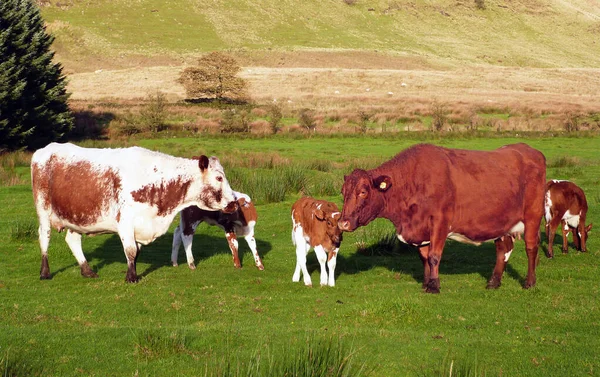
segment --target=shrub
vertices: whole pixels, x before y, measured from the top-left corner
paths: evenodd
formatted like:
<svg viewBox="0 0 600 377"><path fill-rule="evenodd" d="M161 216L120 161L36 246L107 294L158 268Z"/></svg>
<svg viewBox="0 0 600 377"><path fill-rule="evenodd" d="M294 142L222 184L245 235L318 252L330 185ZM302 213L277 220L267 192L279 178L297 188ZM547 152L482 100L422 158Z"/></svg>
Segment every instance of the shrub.
<svg viewBox="0 0 600 377"><path fill-rule="evenodd" d="M281 121L283 117L281 106L277 104L271 104L269 107L268 112L269 120L269 124L272 134L275 134L281 130Z"/></svg>
<svg viewBox="0 0 600 377"><path fill-rule="evenodd" d="M437 101L433 101L430 107L430 110L432 118L432 131L437 132L443 130L444 125L447 123L448 117L449 112L446 105Z"/></svg>
<svg viewBox="0 0 600 377"><path fill-rule="evenodd" d="M159 132L167 128L166 121L168 116L167 107L167 103L165 94L161 92L157 92L156 95L149 95L147 103L140 111L140 122L144 127L147 130L151 132Z"/></svg>
<svg viewBox="0 0 600 377"><path fill-rule="evenodd" d="M223 113L223 115L220 121L220 133L239 133L250 132L250 125L248 113L246 110L238 111L235 109L226 109Z"/></svg>
<svg viewBox="0 0 600 377"><path fill-rule="evenodd" d="M368 128L368 123L371 118L371 116L368 112L361 110L358 115L359 119L359 128L360 132L364 134L367 132Z"/></svg>
<svg viewBox="0 0 600 377"><path fill-rule="evenodd" d="M570 111L569 111L564 114L564 121L563 125L566 132L575 132L579 130L579 125L581 117L581 115Z"/></svg>
<svg viewBox="0 0 600 377"><path fill-rule="evenodd" d="M315 132L316 128L316 122L314 112L313 110L306 108L304 108L299 111L299 123L301 127L309 131Z"/></svg>

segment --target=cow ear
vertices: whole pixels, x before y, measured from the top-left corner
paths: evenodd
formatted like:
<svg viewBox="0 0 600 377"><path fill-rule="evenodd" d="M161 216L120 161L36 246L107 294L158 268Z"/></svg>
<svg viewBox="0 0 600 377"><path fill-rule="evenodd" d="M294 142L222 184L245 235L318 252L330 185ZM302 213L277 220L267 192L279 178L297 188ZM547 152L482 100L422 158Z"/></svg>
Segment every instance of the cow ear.
<svg viewBox="0 0 600 377"><path fill-rule="evenodd" d="M374 179L373 183L375 188L380 191L383 192L387 191L392 185L391 178L388 176L383 175Z"/></svg>
<svg viewBox="0 0 600 377"><path fill-rule="evenodd" d="M243 197L239 197L241 198L238 198L238 205L241 207L245 207L247 206L246 201L247 200Z"/></svg>
<svg viewBox="0 0 600 377"><path fill-rule="evenodd" d="M586 228L586 232L591 232L591 231L593 224L589 224Z"/></svg>
<svg viewBox="0 0 600 377"><path fill-rule="evenodd" d="M207 156L203 155L202 155L198 158L199 162L199 167L202 172L206 169L207 169L209 164L209 160Z"/></svg>
<svg viewBox="0 0 600 377"><path fill-rule="evenodd" d="M323 220L325 219L325 213L320 209L315 209L314 208L313 213L317 219L322 221Z"/></svg>

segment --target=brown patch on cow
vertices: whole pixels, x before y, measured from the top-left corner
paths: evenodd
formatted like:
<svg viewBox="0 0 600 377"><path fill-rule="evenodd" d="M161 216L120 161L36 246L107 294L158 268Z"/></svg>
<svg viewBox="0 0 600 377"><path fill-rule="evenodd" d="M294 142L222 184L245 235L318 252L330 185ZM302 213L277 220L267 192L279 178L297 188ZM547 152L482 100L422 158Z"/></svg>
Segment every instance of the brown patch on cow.
<svg viewBox="0 0 600 377"><path fill-rule="evenodd" d="M47 280L51 278L50 273L49 267L48 258L47 254L43 254L42 257L40 275L40 280Z"/></svg>
<svg viewBox="0 0 600 377"><path fill-rule="evenodd" d="M162 182L159 184L152 184L146 185L139 189L131 192L132 197L136 202L147 203L158 208L158 216L163 216L169 213L182 203L191 184L191 180L185 180L179 176L178 178L167 182Z"/></svg>
<svg viewBox="0 0 600 377"><path fill-rule="evenodd" d="M46 168L40 171L36 168L34 172L34 184L36 192L41 192L45 194L42 200L45 208L51 207L58 217L74 224L85 226L92 224L97 221L108 208L109 204L118 198L121 190L121 180L117 173L111 169L99 171L89 162L83 161L72 163L65 163L55 156L51 156ZM60 229L60 224L54 224L55 228Z"/></svg>

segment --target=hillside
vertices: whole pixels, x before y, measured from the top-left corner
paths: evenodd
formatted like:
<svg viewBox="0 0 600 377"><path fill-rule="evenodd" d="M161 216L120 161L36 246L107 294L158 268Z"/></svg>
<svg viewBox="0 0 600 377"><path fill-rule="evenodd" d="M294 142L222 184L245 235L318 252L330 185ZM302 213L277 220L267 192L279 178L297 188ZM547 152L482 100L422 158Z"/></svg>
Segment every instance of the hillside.
<svg viewBox="0 0 600 377"><path fill-rule="evenodd" d="M47 21L49 30L56 36L55 48L68 73L142 66L176 65L191 61L201 53L212 50L227 50L237 55L244 65L283 67L404 68L454 68L469 65L493 65L513 67L558 68L600 68L600 2L585 0L480 0L485 9L468 0L331 0L309 1L275 0L233 0L227 1L205 0L98 0L93 2L78 0L49 0L41 2L43 15Z"/></svg>

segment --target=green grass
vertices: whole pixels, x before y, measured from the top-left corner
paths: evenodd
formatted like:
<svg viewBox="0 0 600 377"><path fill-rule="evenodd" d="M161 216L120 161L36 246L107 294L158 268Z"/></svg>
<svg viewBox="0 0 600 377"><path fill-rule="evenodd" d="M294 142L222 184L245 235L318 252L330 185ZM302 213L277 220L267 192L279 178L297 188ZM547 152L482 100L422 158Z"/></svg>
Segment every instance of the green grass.
<svg viewBox="0 0 600 377"><path fill-rule="evenodd" d="M478 10L474 2L437 1L433 3L423 0L408 3L386 0L360 1L351 6L340 0L295 2L274 0L240 0L221 2L202 0L168 1L146 0L133 2L122 0L83 1L77 0L66 2L51 0L41 10L57 37L56 46L60 56L68 61L89 57L134 55L154 56L195 53L216 50L280 50L301 49L382 51L452 65L462 62L512 66L543 67L599 67L600 46L596 43L598 32L597 20L600 10L596 4L582 0L570 1L568 7L559 1L522 0L508 3L495 0L485 0L486 10Z"/></svg>
<svg viewBox="0 0 600 377"><path fill-rule="evenodd" d="M600 238L592 231L585 254L571 249L564 255L555 250L555 259L547 260L541 249L536 288L522 290L527 268L523 241L517 241L500 289L491 291L484 289L496 259L493 244L487 243L477 247L448 241L440 268L441 295L426 295L421 290L423 270L416 251L395 241L390 223L380 220L344 237L338 260L336 288L309 288L291 281L296 258L291 241L290 206L300 194L289 191L283 201L258 203L257 245L266 269L258 272L244 240L239 243L243 269L235 270L222 230L204 225L198 227L193 248L197 270L188 269L180 252L180 267L170 266L171 237L176 221L168 233L143 249L138 261L139 284L125 284L126 262L120 241L115 234L83 238L83 247L90 266L101 276L97 279L84 279L64 240L64 233L53 232L49 252L52 281L39 281L40 257L36 237L14 237L15 227L28 228L35 218L30 185L0 186L0 326L0 360L18 375L85 376L184 376L245 375L250 368L281 370L297 363L296 371L309 366L306 354L314 354L340 366L340 359L351 357L351 372L369 376L448 376L451 368L454 376L579 376L600 374L600 322L599 289ZM320 197L341 204L340 181L355 166L377 164L418 141L401 136L395 137L231 138L202 136L196 139L139 140L138 145L177 154L208 153L223 157L235 150L276 155L304 169L309 188L316 178L333 180L339 191ZM435 143L451 147L487 150L521 140L543 151L550 162L569 156L569 164L557 163L548 169L548 179L573 179L588 194L588 221L600 224L600 141L597 137L432 139ZM307 262L314 282L318 277L318 263L311 253ZM269 174L283 171L282 165L260 168ZM250 175L255 168L236 167L241 173ZM331 161L331 165L318 163L312 161ZM250 186L244 190L254 197Z"/></svg>

